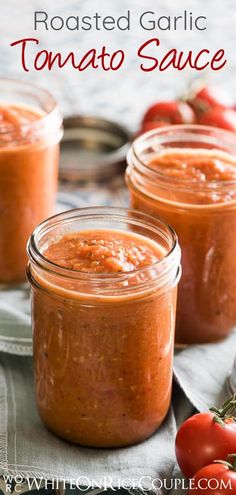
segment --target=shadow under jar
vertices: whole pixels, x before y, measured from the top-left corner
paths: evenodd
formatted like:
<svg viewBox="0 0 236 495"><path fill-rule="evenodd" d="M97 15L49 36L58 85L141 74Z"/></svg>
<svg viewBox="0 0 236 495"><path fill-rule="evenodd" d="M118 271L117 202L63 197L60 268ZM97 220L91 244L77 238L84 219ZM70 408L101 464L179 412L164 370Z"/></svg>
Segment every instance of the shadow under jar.
<svg viewBox="0 0 236 495"><path fill-rule="evenodd" d="M113 208L87 208L70 211L50 218L36 228L28 243L29 266L28 275L32 291L32 315L36 397L39 413L46 426L60 437L85 446L102 447L118 447L138 443L150 436L164 420L170 404L172 381L172 368L177 284L180 276L180 249L174 231L161 221L144 214L130 210Z"/></svg>
<svg viewBox="0 0 236 495"><path fill-rule="evenodd" d="M236 136L226 131L200 126L175 126L153 131L142 136L135 141L129 153L126 180L130 190L132 206L137 209L162 218L172 226L177 233L181 248L183 273L179 288L176 328L176 343L182 345L217 341L227 336L236 323L236 152Z"/></svg>
<svg viewBox="0 0 236 495"><path fill-rule="evenodd" d="M46 91L32 84L15 80L0 79L0 285L17 284L25 281L25 273L27 261L26 252L26 245L28 237L37 224L53 213L56 196L57 185L59 150L59 144L62 134L62 120L56 103L51 95Z"/></svg>

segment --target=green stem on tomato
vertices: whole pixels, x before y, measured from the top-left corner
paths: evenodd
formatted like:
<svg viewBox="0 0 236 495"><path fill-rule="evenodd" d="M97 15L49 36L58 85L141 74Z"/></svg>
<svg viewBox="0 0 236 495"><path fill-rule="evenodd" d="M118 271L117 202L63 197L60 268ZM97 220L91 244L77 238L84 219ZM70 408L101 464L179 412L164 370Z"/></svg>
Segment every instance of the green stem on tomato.
<svg viewBox="0 0 236 495"><path fill-rule="evenodd" d="M229 454L227 457L227 458L230 462L233 467L233 470L236 471L236 454Z"/></svg>
<svg viewBox="0 0 236 495"><path fill-rule="evenodd" d="M232 471L236 472L236 454L231 454L227 455L227 457L228 460L215 460L212 462L224 465L230 469Z"/></svg>
<svg viewBox="0 0 236 495"><path fill-rule="evenodd" d="M230 398L225 401L221 407L222 408L211 407L209 410L214 413L214 421L219 424L223 426L224 426L224 422L227 418L231 418L236 421L236 419L234 416L236 409L236 396L234 393Z"/></svg>

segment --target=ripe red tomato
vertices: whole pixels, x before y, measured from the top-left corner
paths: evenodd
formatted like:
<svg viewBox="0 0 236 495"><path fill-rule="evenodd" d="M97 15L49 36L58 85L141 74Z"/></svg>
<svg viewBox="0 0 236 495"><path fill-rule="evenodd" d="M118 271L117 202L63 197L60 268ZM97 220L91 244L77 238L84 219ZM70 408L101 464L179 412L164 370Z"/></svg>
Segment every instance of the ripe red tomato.
<svg viewBox="0 0 236 495"><path fill-rule="evenodd" d="M233 417L229 417L235 406L235 396L232 396L220 409L210 408L215 412L200 413L195 415L188 419L183 423L178 431L176 438L176 457L180 468L186 477L192 478L196 472L203 467L211 463L215 460L220 459L225 460L229 454L236 452L236 423Z"/></svg>
<svg viewBox="0 0 236 495"><path fill-rule="evenodd" d="M229 466L219 463L215 463L207 466L198 471L191 481L191 487L188 492L188 495L231 495L236 494L236 472L233 467L233 465L231 469Z"/></svg>
<svg viewBox="0 0 236 495"><path fill-rule="evenodd" d="M227 108L212 108L203 114L201 118L199 120L199 124L203 125L207 125L221 128L234 132L236 132L236 111L232 109Z"/></svg>
<svg viewBox="0 0 236 495"><path fill-rule="evenodd" d="M192 91L193 95L187 99L188 103L192 106L198 115L200 115L206 111L211 108L229 108L232 104L229 94L218 87L210 86L202 86L198 89Z"/></svg>
<svg viewBox="0 0 236 495"><path fill-rule="evenodd" d="M154 122L148 121L150 122L143 123L140 133L141 134L161 127L165 127L170 124L166 124L168 123L162 121Z"/></svg>
<svg viewBox="0 0 236 495"><path fill-rule="evenodd" d="M168 125L189 124L193 124L195 121L195 116L194 112L190 106L186 103L181 101L163 101L155 104L150 107L145 114L142 123L142 128L148 123L153 123L164 122Z"/></svg>

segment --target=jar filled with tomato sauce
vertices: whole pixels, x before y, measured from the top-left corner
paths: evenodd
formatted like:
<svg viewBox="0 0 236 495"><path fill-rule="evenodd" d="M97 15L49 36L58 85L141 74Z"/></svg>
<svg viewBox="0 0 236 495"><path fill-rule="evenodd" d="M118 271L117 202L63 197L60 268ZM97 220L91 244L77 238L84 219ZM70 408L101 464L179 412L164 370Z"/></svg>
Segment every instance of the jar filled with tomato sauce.
<svg viewBox="0 0 236 495"><path fill-rule="evenodd" d="M180 276L180 250L175 232L163 222L142 213L124 209L99 207L73 210L50 218L37 227L28 243L29 266L28 275L32 291L33 340L36 396L39 413L46 426L61 438L86 446L99 447L119 447L134 444L142 441L154 433L166 416L170 404L172 381L172 368L177 284Z"/></svg>
<svg viewBox="0 0 236 495"><path fill-rule="evenodd" d="M26 245L29 235L39 222L53 214L57 185L59 150L59 144L62 134L62 119L56 102L48 92L32 84L15 80L0 79L0 217L0 285L21 283L25 281L25 271L27 262L26 251Z"/></svg>
<svg viewBox="0 0 236 495"><path fill-rule="evenodd" d="M129 153L126 179L131 195L131 203L134 208L148 213L154 216L160 216L174 228L178 236L181 248L183 273L179 288L176 328L176 343L182 345L217 341L227 336L236 323L236 152L236 136L224 130L199 126L174 126L153 131L138 138L134 143Z"/></svg>

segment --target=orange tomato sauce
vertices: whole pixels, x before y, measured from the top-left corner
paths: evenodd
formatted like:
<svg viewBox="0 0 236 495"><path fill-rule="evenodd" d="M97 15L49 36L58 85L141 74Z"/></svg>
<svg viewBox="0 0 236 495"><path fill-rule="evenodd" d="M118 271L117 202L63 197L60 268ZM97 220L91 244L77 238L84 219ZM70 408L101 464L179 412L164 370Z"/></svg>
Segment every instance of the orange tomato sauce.
<svg viewBox="0 0 236 495"><path fill-rule="evenodd" d="M178 236L182 254L182 277L179 285L176 330L176 343L182 345L215 341L224 338L232 329L236 322L236 187L229 186L236 180L236 158L225 152L217 149L180 148L167 149L155 154L147 165L151 171L159 172L163 181L157 177L140 190L134 187L132 180L128 180L131 193L131 201L132 207L155 216L161 217L174 228Z"/></svg>
<svg viewBox="0 0 236 495"><path fill-rule="evenodd" d="M29 236L36 225L53 212L57 187L57 176L59 149L57 144L52 144L46 136L39 138L40 122L44 114L36 109L14 105L0 106L0 213L0 283L16 283L25 281L25 272L27 260L26 253L26 243Z"/></svg>
<svg viewBox="0 0 236 495"><path fill-rule="evenodd" d="M158 243L141 235L130 232L110 230L92 230L65 235L49 244L43 252L44 257L64 269L88 276L87 285L88 296L81 295L79 282L67 289L60 283L49 284L46 275L39 277L34 269L33 300L33 324L36 394L39 413L46 426L63 438L86 446L105 447L118 447L138 443L151 435L159 427L167 413L171 399L173 350L176 298L176 287L171 287L161 292L156 289L136 293L139 284L142 280L142 270L155 265L166 253ZM90 297L90 276L122 276L122 287L129 285L129 275L133 273L138 276L130 294L119 297L111 278L110 297L103 295L102 287L94 288L98 297Z"/></svg>

